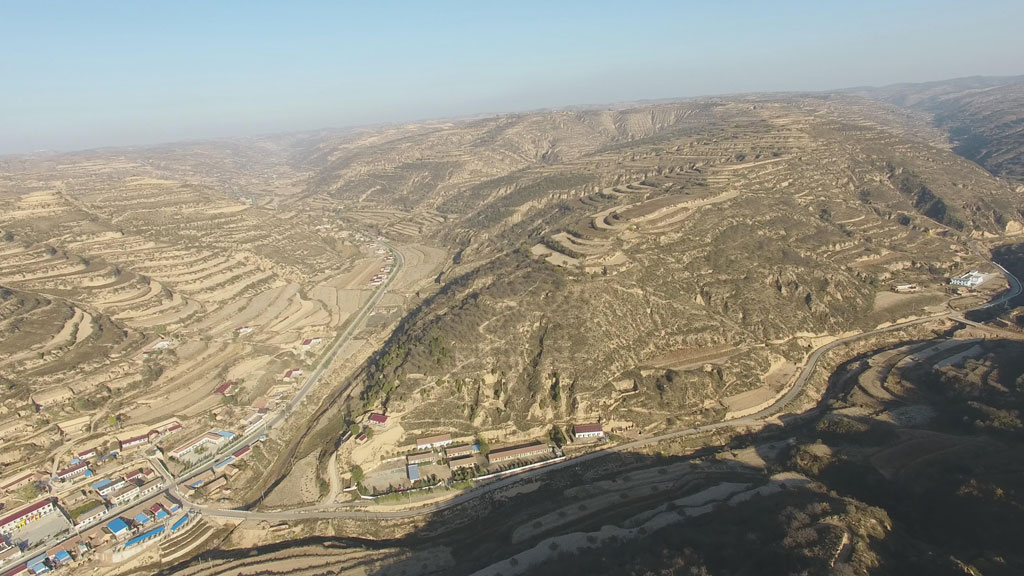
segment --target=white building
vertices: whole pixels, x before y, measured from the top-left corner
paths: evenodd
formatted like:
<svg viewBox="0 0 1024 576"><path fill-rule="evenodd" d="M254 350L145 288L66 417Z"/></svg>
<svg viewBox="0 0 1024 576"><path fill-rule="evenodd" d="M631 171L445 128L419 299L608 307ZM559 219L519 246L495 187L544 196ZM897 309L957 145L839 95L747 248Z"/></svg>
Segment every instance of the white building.
<svg viewBox="0 0 1024 576"><path fill-rule="evenodd" d="M601 437L604 436L603 428L602 424L595 423L593 424L580 424L574 425L573 430L574 437L578 439L585 438Z"/></svg>
<svg viewBox="0 0 1024 576"><path fill-rule="evenodd" d="M978 286L986 280L986 275L976 270L971 270L971 271L961 275L953 277L949 280L950 285L973 288Z"/></svg>
<svg viewBox="0 0 1024 576"><path fill-rule="evenodd" d="M0 535L7 536L26 525L52 513L56 511L53 500L49 499L44 499L8 515L0 520Z"/></svg>
<svg viewBox="0 0 1024 576"><path fill-rule="evenodd" d="M159 479L154 479L142 485L139 490L139 497L144 497L150 494L159 490L163 487L163 481Z"/></svg>
<svg viewBox="0 0 1024 576"><path fill-rule="evenodd" d="M114 505L119 505L130 501L138 497L140 490L139 486L129 485L115 493L110 500Z"/></svg>
<svg viewBox="0 0 1024 576"><path fill-rule="evenodd" d="M108 510L105 505L100 504L78 516L75 526L81 528L93 523L106 516L108 512Z"/></svg>
<svg viewBox="0 0 1024 576"><path fill-rule="evenodd" d="M426 437L417 439L416 445L416 449L420 450L436 448L446 446L452 444L452 438L450 434L442 434L440 435Z"/></svg>

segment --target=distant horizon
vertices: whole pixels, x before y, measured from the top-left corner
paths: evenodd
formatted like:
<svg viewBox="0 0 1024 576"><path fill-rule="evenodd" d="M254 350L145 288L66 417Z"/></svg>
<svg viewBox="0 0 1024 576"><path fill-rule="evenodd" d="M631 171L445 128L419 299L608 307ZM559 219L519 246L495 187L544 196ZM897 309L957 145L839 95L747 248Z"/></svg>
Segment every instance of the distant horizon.
<svg viewBox="0 0 1024 576"><path fill-rule="evenodd" d="M742 1L718 4L642 0L628 8L601 0L555 4L528 1L511 5L479 5L443 0L427 5L392 3L348 5L308 0L293 3L229 0L214 3L186 0L168 5L109 0L89 4L44 0L7 5L0 26L0 69L6 81L0 96L0 156L54 153L390 125L623 103L747 94L824 92L971 77L1010 77L1024 73L1018 62L1024 43L1016 25L1024 19L1024 4L1007 0L983 0L967 9L957 2L913 0L834 5L797 0L770 5Z"/></svg>
<svg viewBox="0 0 1024 576"><path fill-rule="evenodd" d="M0 159L6 158L31 157L39 155L59 155L92 152L140 150L165 146L196 144L207 142L268 138L324 132L337 132L374 129L385 126L397 126L428 123L469 121L511 115L561 111L573 109L590 110L634 104L642 106L678 101L763 94L774 94L783 95L844 93L864 89L882 89L905 85L917 85L973 79L1019 79L1024 83L1024 73L999 75L975 75L907 82L898 82L881 85L864 85L840 87L821 90L802 90L756 91L702 94L687 96L674 96L659 98L642 98L618 101L571 104L516 110L470 113L464 115L429 117L346 126L328 126L290 130L284 130L232 135L212 135L153 142L102 145L84 148L62 149L40 149L23 152L0 153Z"/></svg>

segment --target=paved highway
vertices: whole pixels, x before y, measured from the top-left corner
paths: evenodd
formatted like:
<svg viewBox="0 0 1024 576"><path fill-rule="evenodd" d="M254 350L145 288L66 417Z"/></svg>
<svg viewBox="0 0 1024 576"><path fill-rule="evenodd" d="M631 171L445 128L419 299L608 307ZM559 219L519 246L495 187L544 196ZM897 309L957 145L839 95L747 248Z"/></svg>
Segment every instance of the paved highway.
<svg viewBox="0 0 1024 576"><path fill-rule="evenodd" d="M771 406L751 415L688 429L679 430L621 444L499 480L457 494L450 499L414 508L395 510L369 509L366 503L348 503L329 506L314 506L282 512L257 512L218 509L206 506L192 506L212 517L279 521L338 518L361 519L398 519L422 516L453 507L520 481L619 452L627 452L665 441L705 434L719 429L741 427L757 424L781 412L801 394L822 356L832 349L860 339L944 318L960 319L952 311L920 318L841 338L819 347L809 355L803 369L788 392ZM1004 303L1020 294L1022 290L1021 282L1002 266L996 265L1007 279L1009 286L1008 290L988 303L975 309L983 309Z"/></svg>

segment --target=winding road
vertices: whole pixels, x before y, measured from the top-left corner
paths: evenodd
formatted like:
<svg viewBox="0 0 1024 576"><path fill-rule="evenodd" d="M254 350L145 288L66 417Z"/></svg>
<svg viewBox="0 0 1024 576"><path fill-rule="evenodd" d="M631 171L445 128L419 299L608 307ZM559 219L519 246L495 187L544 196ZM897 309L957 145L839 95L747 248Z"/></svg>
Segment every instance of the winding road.
<svg viewBox="0 0 1024 576"><path fill-rule="evenodd" d="M212 517L277 521L342 518L355 519L404 519L426 515L451 508L518 482L616 453L634 451L639 448L666 441L700 435L720 429L754 425L782 412L801 394L823 355L835 348L863 338L945 318L963 322L962 314L951 311L911 320L837 339L819 347L810 353L800 374L794 381L789 391L770 406L754 414L692 428L674 431L610 447L492 482L457 494L449 499L413 508L392 510L368 509L371 505L362 503L347 503L330 506L320 505L286 511L264 512L219 509L207 506L191 506ZM1003 267L993 263L1007 279L1009 289L984 305L973 310L980 310L1003 304L1022 293L1021 281Z"/></svg>

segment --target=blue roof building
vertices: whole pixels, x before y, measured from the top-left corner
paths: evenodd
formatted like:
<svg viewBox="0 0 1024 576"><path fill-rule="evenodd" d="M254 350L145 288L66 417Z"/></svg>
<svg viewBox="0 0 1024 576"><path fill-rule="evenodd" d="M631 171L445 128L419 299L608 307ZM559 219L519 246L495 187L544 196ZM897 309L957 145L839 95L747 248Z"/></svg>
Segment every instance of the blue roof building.
<svg viewBox="0 0 1024 576"><path fill-rule="evenodd" d="M91 487L94 490L98 492L103 489L112 484L111 480L104 478L92 484Z"/></svg>
<svg viewBox="0 0 1024 576"><path fill-rule="evenodd" d="M144 525L150 522L149 516L144 513L139 513L133 518L139 525Z"/></svg>
<svg viewBox="0 0 1024 576"><path fill-rule="evenodd" d="M139 535L125 542L124 546L126 549L141 543L157 536L164 532L165 528L163 525Z"/></svg>
<svg viewBox="0 0 1024 576"><path fill-rule="evenodd" d="M409 479L414 482L420 479L420 475L418 467L418 464L409 464L407 467L407 471Z"/></svg>
<svg viewBox="0 0 1024 576"><path fill-rule="evenodd" d="M128 525L122 518L117 518L105 525L107 530L116 537L120 537L126 534L130 530Z"/></svg>
<svg viewBox="0 0 1024 576"><path fill-rule="evenodd" d="M227 458L218 463L214 465L214 470L218 470L232 463L236 459L232 456L228 456Z"/></svg>
<svg viewBox="0 0 1024 576"><path fill-rule="evenodd" d="M70 554L65 550L61 549L54 555L54 559L59 563L65 563L70 562L73 560Z"/></svg>
<svg viewBox="0 0 1024 576"><path fill-rule="evenodd" d="M42 574L50 572L50 568L45 564L47 557L46 553L31 559L26 563L28 570L35 574Z"/></svg>
<svg viewBox="0 0 1024 576"><path fill-rule="evenodd" d="M176 531L183 527L189 520L189 515L185 514L178 520L173 524L171 528L172 532Z"/></svg>

